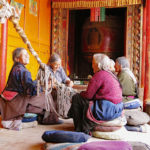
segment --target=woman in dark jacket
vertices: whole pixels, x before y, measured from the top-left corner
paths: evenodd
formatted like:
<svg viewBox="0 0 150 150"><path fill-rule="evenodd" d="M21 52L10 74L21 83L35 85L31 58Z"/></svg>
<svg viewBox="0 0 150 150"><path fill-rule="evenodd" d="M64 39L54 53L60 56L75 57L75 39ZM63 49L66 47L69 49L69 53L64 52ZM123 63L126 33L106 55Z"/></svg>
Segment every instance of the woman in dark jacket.
<svg viewBox="0 0 150 150"><path fill-rule="evenodd" d="M32 80L31 75L31 73L27 70L25 66L29 63L29 55L25 48L18 48L13 51L13 58L14 64L11 70L9 75L7 84L4 90L1 94L0 103L0 108L1 112L2 120L6 121L7 120L13 120L22 119L23 115L27 112L30 113L43 114L45 110L45 95L42 91L38 97L37 94L37 82ZM52 124L57 123L58 119L57 115L53 115L53 117Z"/></svg>

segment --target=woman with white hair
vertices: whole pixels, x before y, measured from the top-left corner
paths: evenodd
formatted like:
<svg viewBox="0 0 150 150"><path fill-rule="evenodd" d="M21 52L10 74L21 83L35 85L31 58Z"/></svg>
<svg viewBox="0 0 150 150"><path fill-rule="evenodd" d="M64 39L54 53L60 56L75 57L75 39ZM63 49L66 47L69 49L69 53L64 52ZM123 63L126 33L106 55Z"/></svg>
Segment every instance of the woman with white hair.
<svg viewBox="0 0 150 150"><path fill-rule="evenodd" d="M68 78L62 66L61 65L61 60L60 56L56 53L53 53L50 57L50 58L48 63L49 69L54 77L56 78L54 79L58 81L57 82L66 84L67 86L72 87L73 85L73 81L71 81L69 77Z"/></svg>
<svg viewBox="0 0 150 150"><path fill-rule="evenodd" d="M39 116L43 116L44 112L46 111L45 102L45 96L44 92L40 91L39 95L37 97L37 82L36 80L32 81L31 73L27 70L26 65L29 64L29 55L26 49L22 48L17 48L13 51L13 55L12 53L14 63L10 72L6 86L0 96L0 106L2 121L3 127L13 129L20 129L21 125L22 119L25 113L34 113L38 115ZM58 118L56 115L52 115L52 112L51 115L48 120L51 120L50 124L58 124L59 122ZM7 121L11 121L13 122L9 125L11 126L5 126L8 124ZM19 124L14 121L18 120ZM50 84L49 87L51 86Z"/></svg>
<svg viewBox="0 0 150 150"><path fill-rule="evenodd" d="M115 69L118 74L119 75L117 75L120 82L122 86L123 98L123 102L127 102L127 101L135 99L135 98L137 95L137 82L135 77L131 70L130 71L130 66L129 61L126 57L122 56L123 57L119 57L116 59L115 68Z"/></svg>
<svg viewBox="0 0 150 150"><path fill-rule="evenodd" d="M123 109L122 98L122 90L120 86L120 84L117 78L110 70L110 60L108 56L98 53L100 54L94 54L92 64L92 66L94 74L89 83L86 91L84 91L79 94L74 95L72 99L72 104L70 109L68 113L68 117L72 117L74 122L75 130L75 131L82 132L89 134L96 125L96 124L101 122L102 121L107 121L112 120L119 117L121 114Z"/></svg>

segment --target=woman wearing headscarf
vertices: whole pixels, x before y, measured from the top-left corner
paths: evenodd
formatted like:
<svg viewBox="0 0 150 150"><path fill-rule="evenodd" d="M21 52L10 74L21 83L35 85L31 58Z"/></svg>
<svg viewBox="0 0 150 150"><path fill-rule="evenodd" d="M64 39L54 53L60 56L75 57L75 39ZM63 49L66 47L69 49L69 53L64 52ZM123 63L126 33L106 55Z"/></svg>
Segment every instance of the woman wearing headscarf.
<svg viewBox="0 0 150 150"><path fill-rule="evenodd" d="M74 95L72 99L72 104L70 109L68 113L68 116L73 118L75 129L75 131L82 132L89 134L96 125L98 123L102 123L100 122L112 120L120 116L121 116L123 108L122 99L122 90L119 82L117 78L110 70L110 61L109 57L103 54L94 54L93 57L92 66L94 74L89 83L86 91L84 91L79 94Z"/></svg>

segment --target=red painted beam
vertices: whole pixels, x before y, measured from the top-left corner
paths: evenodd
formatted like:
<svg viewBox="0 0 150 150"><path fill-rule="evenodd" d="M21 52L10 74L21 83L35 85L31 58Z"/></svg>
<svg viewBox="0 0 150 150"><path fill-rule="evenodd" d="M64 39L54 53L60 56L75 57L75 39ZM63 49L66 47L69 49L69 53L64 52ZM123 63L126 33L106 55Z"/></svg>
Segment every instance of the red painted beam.
<svg viewBox="0 0 150 150"><path fill-rule="evenodd" d="M147 0L146 3L146 48L145 57L146 55L145 60L145 78L144 93L144 107L146 103L146 102L150 100L150 0ZM145 111L145 106L144 109Z"/></svg>
<svg viewBox="0 0 150 150"><path fill-rule="evenodd" d="M142 42L143 40L142 47L142 62L141 77L141 88L144 88L144 84L145 80L144 81L145 77L145 59L146 45L146 17L147 19L146 12L146 7L144 7L143 10L143 33Z"/></svg>
<svg viewBox="0 0 150 150"><path fill-rule="evenodd" d="M5 86L6 82L6 70L7 56L7 37L8 27L8 23L7 20L5 24L2 24L2 28L1 33L2 34L1 37L1 45L0 60L0 93L1 93Z"/></svg>

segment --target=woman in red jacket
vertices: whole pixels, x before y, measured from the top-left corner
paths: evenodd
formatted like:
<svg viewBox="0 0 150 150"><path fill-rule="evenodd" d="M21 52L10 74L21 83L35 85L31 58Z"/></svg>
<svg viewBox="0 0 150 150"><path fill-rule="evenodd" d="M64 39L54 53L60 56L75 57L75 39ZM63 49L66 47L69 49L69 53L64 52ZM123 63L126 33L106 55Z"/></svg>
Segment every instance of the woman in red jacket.
<svg viewBox="0 0 150 150"><path fill-rule="evenodd" d="M103 54L95 54L93 57L92 66L94 74L88 85L87 90L73 96L72 100L72 104L70 109L68 113L68 117L72 117L74 122L75 130L75 131L84 132L88 134L93 129L96 124L97 123L101 121L107 121L112 120L120 116L121 116L123 108L122 97L122 90L119 82L117 78L110 70L110 61L109 57ZM86 114L91 114L91 116L90 116ZM89 111L92 113L87 113Z"/></svg>

